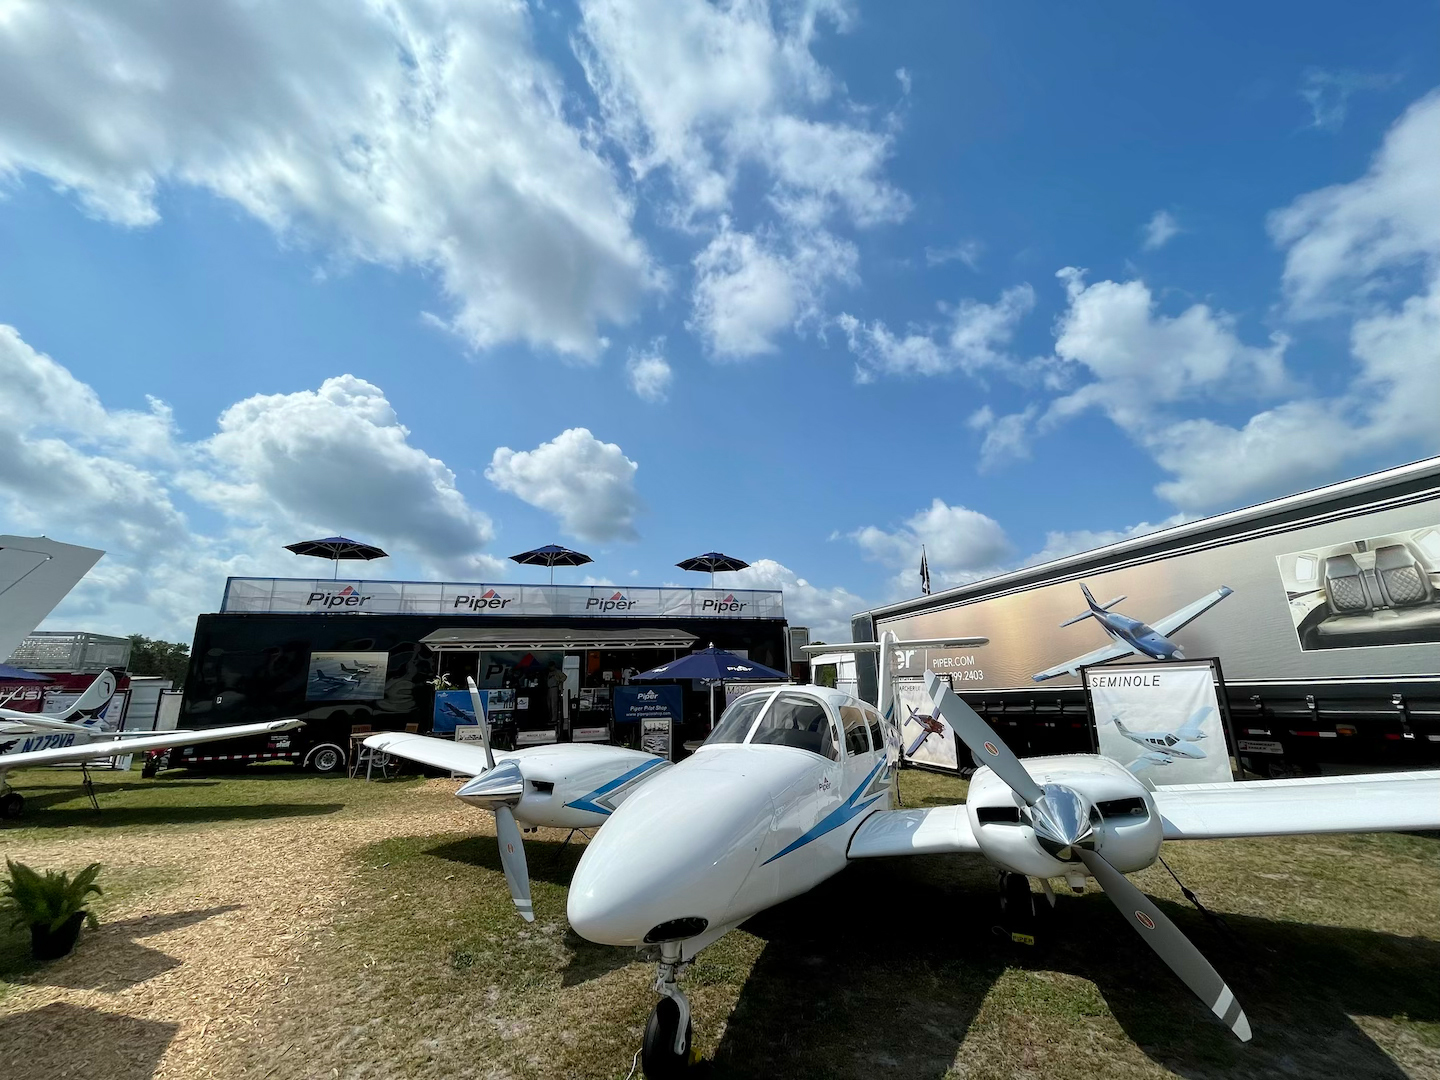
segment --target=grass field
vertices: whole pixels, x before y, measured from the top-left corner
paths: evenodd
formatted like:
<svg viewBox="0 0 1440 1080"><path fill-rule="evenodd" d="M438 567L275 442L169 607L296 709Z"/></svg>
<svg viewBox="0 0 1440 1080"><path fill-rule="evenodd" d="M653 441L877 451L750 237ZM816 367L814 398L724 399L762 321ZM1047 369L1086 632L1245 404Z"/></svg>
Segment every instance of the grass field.
<svg viewBox="0 0 1440 1080"><path fill-rule="evenodd" d="M512 913L488 817L453 800L454 782L440 779L368 784L269 770L210 778L100 774L101 816L84 802L76 773L35 771L16 775L28 799L26 820L0 830L4 853L44 867L105 863L102 929L86 935L72 958L35 969L18 934L0 938L0 1073L19 1076L212 1077L625 1077L651 1005L654 966L575 937L564 922L565 888L581 851L547 832L527 842L538 920L528 928ZM1035 948L996 935L995 875L981 859L937 857L858 863L819 889L765 914L705 952L683 979L694 1008L702 1077L1319 1076L1440 1077L1440 837L1370 836L1168 844L1166 860L1224 924L1207 923L1160 866L1135 876L1227 977L1255 1026L1254 1043L1240 1046L1152 956L1099 892L1063 897ZM965 786L944 776L903 773L907 805L956 801Z"/></svg>

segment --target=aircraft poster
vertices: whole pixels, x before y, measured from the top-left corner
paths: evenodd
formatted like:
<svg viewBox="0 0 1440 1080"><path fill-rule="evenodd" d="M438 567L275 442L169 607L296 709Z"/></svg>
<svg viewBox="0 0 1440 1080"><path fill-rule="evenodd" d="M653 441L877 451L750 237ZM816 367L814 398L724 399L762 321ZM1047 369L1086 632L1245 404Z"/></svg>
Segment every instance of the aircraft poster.
<svg viewBox="0 0 1440 1080"><path fill-rule="evenodd" d="M383 697L389 657L387 652L315 652L311 654L306 687L306 701L378 700Z"/></svg>
<svg viewBox="0 0 1440 1080"><path fill-rule="evenodd" d="M1099 753L1118 762L1152 787L1233 781L1229 754L1212 665L1209 661L1133 664L1113 664L1085 669L1085 683L1097 729Z"/></svg>
<svg viewBox="0 0 1440 1080"><path fill-rule="evenodd" d="M990 644L974 649L919 649L892 673L917 678L927 669L950 675L957 694L994 690L1035 691L1081 686L1077 670L1092 664L1219 656L1228 683L1433 674L1440 627L1440 507L1430 500L1297 528L1232 539L1027 588L978 596L950 607L876 620L875 632L894 631L899 639L985 636ZM1360 607L1334 609L1351 592ZM1347 632L1334 635L1315 629L1318 621ZM1334 582L1325 596L1325 577L1351 578ZM1344 613L1343 621L1329 623L1329 616ZM1297 581L1297 570L1316 579Z"/></svg>
<svg viewBox="0 0 1440 1080"><path fill-rule="evenodd" d="M895 680L895 696L901 724L901 753L906 761L954 771L958 768L957 741L954 731L944 718L936 714L933 704L920 677Z"/></svg>

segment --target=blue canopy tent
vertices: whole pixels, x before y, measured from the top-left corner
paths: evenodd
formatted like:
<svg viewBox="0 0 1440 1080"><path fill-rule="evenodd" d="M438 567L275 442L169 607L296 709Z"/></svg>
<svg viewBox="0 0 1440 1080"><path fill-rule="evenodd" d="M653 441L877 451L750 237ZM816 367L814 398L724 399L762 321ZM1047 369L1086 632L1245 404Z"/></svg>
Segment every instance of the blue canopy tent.
<svg viewBox="0 0 1440 1080"><path fill-rule="evenodd" d="M703 681L711 685L710 726L713 731L715 721L713 688L714 684L726 681L791 681L788 674L717 648L712 643L709 648L691 653L632 677L632 681L691 680Z"/></svg>

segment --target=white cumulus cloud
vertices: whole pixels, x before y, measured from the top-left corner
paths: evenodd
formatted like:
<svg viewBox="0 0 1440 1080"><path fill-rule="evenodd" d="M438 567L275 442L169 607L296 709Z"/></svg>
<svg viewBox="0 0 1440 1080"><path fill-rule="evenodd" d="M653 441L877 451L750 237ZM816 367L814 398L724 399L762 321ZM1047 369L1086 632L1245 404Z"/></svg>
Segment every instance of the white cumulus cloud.
<svg viewBox="0 0 1440 1080"><path fill-rule="evenodd" d="M1147 250L1157 250L1162 247L1182 231L1177 220L1171 213L1162 209L1155 212L1145 226L1143 248Z"/></svg>
<svg viewBox="0 0 1440 1080"><path fill-rule="evenodd" d="M1019 323L1035 305L1035 293L1027 283L1005 290L994 304L965 298L952 308L943 309L947 322L940 328L917 328L899 337L879 320L866 324L846 312L837 319L857 360L856 375L859 382L868 382L879 376L933 376L959 370L971 375L989 368L1014 368L1018 363L1008 350Z"/></svg>
<svg viewBox="0 0 1440 1080"><path fill-rule="evenodd" d="M497 448L485 475L496 487L556 516L565 532L579 538L598 542L639 539L634 521L642 506L634 481L639 465L625 456L619 445L599 441L587 428L572 428L529 451L516 451L507 447Z"/></svg>
<svg viewBox="0 0 1440 1080"><path fill-rule="evenodd" d="M898 596L918 595L918 571L923 545L935 589L946 588L996 573L1014 556L1014 547L999 522L985 514L962 506L952 506L936 497L930 506L913 515L898 527L886 530L870 524L850 534L866 558L895 571L891 590Z"/></svg>
<svg viewBox="0 0 1440 1080"><path fill-rule="evenodd" d="M40 532L103 549L108 553L57 611L57 620L82 618L87 629L189 640L196 612L214 610L228 575L292 575L308 571L280 546L318 530L348 532L385 547L406 565L464 574L496 571L500 564L480 550L493 536L489 519L459 494L449 469L414 446L379 388L348 375L329 380L317 391L253 397L226 409L212 438L183 442L164 403L152 400L146 412L108 408L91 388L56 361L31 347L13 327L0 325L0 522L5 532Z"/></svg>
<svg viewBox="0 0 1440 1080"><path fill-rule="evenodd" d="M654 403L666 401L673 376L672 369L662 353L663 339L657 339L648 349L632 351L627 363L627 374L630 386L634 393L643 400Z"/></svg>
<svg viewBox="0 0 1440 1080"><path fill-rule="evenodd" d="M601 325L628 321L657 277L645 248L632 232L632 202L584 130L567 119L567 95L560 77L535 51L527 6L500 0L460 3L432 0L355 4L331 0L234 0L161 7L137 0L13 0L0 18L0 176L35 173L74 195L96 216L137 228L159 220L166 185L194 185L233 202L286 237L314 243L333 257L434 271L451 304L448 323L476 347L518 339L587 358L599 351Z"/></svg>
<svg viewBox="0 0 1440 1080"><path fill-rule="evenodd" d="M757 559L746 569L724 575L725 587L752 589L779 589L783 591L786 618L790 624L809 627L812 638L832 642L851 641L850 616L868 607L860 597L839 586L827 587L817 586L786 566L772 559Z"/></svg>

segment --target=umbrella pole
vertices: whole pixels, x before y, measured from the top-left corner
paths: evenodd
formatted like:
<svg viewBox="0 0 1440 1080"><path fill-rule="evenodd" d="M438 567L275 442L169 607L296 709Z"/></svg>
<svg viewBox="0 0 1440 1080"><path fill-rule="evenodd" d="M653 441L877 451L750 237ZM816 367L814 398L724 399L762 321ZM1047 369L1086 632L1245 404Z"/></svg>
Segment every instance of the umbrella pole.
<svg viewBox="0 0 1440 1080"><path fill-rule="evenodd" d="M710 729L712 733L715 726L714 686L712 683L709 687L710 707Z"/></svg>
<svg viewBox="0 0 1440 1080"><path fill-rule="evenodd" d="M338 580L338 556L332 560L333 569L332 574L332 580Z"/></svg>
<svg viewBox="0 0 1440 1080"><path fill-rule="evenodd" d="M550 565L550 585L553 586L554 580L554 565L552 562Z"/></svg>

